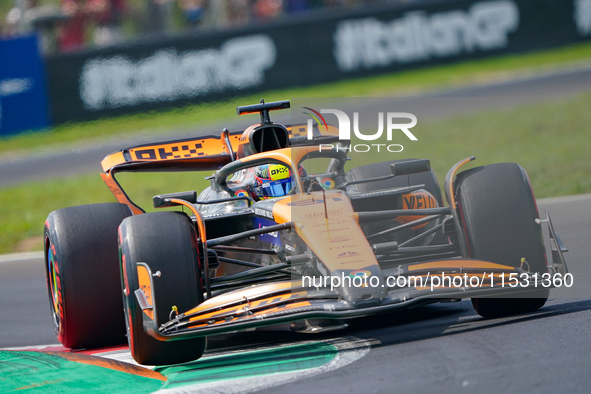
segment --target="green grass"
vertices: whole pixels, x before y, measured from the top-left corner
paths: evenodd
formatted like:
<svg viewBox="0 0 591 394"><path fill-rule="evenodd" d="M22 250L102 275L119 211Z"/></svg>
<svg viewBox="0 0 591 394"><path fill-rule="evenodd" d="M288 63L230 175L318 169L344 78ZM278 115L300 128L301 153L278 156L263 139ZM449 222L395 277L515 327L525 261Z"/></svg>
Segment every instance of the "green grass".
<svg viewBox="0 0 591 394"><path fill-rule="evenodd" d="M41 236L43 223L49 212L70 206L106 202L117 202L98 174L87 174L69 178L56 180L30 182L7 188L0 189L0 242L0 253L33 250L42 250ZM121 174L118 178L135 201L141 204L145 208L150 208L152 195L173 191L200 190L209 184L200 176L194 173L179 173ZM30 240L34 243L24 242Z"/></svg>
<svg viewBox="0 0 591 394"><path fill-rule="evenodd" d="M400 154L353 154L353 160L348 163L349 168L369 162L413 157L430 159L441 183L449 167L461 159L473 155L477 156L476 165L507 161L518 162L528 170L537 198L591 192L591 131L589 127L591 123L591 95L564 100L535 104L509 110L489 111L457 117L442 122L430 121L421 122L412 130L420 141L414 142L401 142L405 148ZM100 202L115 201L97 173L66 179L27 183L0 190L0 254L24 249L41 250L42 223L49 212L67 206ZM152 196L159 193L202 189L208 185L203 173L147 174L137 174L129 173L119 177L129 194L145 207L149 207ZM37 236L34 244L18 247L23 241Z"/></svg>
<svg viewBox="0 0 591 394"><path fill-rule="evenodd" d="M38 148L59 148L64 144L112 138L122 135L128 136L134 133L157 131L163 135L177 129L190 129L198 125L202 127L235 117L235 106L253 103L264 97L269 101L297 97L330 97L389 96L402 95L412 92L433 89L441 89L494 79L521 72L534 72L545 68L560 67L576 61L591 59L591 43L582 43L562 48L460 63L438 67L433 67L404 72L305 87L262 92L221 102L193 105L173 110L130 115L107 119L62 125L45 131L27 133L10 137L0 138L0 157L6 154Z"/></svg>
<svg viewBox="0 0 591 394"><path fill-rule="evenodd" d="M414 142L403 142L405 150L396 156L394 154L377 156L363 154L354 154L351 163L356 166L369 162L401 158L429 158L441 184L447 171L455 162L472 155L478 159L466 167L502 162L517 162L527 170L537 198L586 193L591 191L591 94L574 98L566 99L557 97L555 101L533 104L508 110L488 111L454 118L440 122L421 122L412 130L420 141Z"/></svg>

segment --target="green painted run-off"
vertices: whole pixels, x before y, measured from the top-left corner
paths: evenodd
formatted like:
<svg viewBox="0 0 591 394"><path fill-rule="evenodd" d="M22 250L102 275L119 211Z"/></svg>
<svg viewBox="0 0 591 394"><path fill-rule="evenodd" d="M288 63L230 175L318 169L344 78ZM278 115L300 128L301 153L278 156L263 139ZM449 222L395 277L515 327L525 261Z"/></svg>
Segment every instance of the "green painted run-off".
<svg viewBox="0 0 591 394"><path fill-rule="evenodd" d="M162 388L162 381L123 372L98 366L86 364L68 360L58 354L28 351L0 351L0 392L37 393L49 392L54 393L111 393L120 392L149 393Z"/></svg>
<svg viewBox="0 0 591 394"><path fill-rule="evenodd" d="M67 359L56 353L49 353L29 351L0 351L0 392L39 392L66 393L121 392L148 393L163 389L211 382L289 372L319 367L331 361L337 355L337 348L330 344L318 342L258 350L249 350L228 354L206 356L201 360L174 366L156 368L155 370L168 378L166 382L99 366L81 363Z"/></svg>

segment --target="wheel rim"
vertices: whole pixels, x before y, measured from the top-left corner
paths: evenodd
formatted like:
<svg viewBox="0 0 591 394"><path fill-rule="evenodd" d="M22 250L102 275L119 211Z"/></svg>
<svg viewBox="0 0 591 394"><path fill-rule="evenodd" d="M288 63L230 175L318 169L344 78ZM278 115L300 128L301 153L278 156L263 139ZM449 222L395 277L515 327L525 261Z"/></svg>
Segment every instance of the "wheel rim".
<svg viewBox="0 0 591 394"><path fill-rule="evenodd" d="M118 249L119 264L120 272L122 278L122 291L126 290L127 285L125 281L124 274L125 267L123 265L124 263L122 253L121 244L119 244ZM131 327L128 319L129 313L128 315L127 295L124 291L123 295L124 297L123 307L124 305L124 310L126 331L126 335L129 343L130 333Z"/></svg>
<svg viewBox="0 0 591 394"><path fill-rule="evenodd" d="M47 256L47 267L48 283L50 298L50 303L52 311L54 326L58 331L60 323L59 308L59 295L57 283L57 273L55 268L56 264L55 257L53 251L53 246L48 241Z"/></svg>

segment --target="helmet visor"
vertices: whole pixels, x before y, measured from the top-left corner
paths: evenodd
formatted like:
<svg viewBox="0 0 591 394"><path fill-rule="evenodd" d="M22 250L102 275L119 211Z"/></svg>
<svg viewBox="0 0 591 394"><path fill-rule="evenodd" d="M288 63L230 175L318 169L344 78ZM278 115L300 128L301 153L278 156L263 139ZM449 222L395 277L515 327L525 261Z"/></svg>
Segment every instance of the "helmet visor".
<svg viewBox="0 0 591 394"><path fill-rule="evenodd" d="M292 188L292 182L291 178L287 178L281 180L273 181L262 184L262 193L263 197L279 197L284 196L290 192Z"/></svg>

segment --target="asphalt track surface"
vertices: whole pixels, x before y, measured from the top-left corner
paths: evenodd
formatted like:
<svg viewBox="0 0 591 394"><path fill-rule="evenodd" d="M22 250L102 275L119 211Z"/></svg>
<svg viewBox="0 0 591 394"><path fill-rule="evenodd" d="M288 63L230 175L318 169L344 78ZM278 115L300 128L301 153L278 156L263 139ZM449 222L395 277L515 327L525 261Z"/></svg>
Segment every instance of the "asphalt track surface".
<svg viewBox="0 0 591 394"><path fill-rule="evenodd" d="M208 352L218 352L239 347L271 346L287 342L295 344L312 339L327 340L351 336L371 343L371 349L359 359L338 369L328 371L275 387L268 388L267 392L301 393L306 392L363 393L380 392L475 392L490 393L521 392L553 393L560 392L587 393L591 383L591 337L588 330L591 325L591 274L589 232L591 221L591 195L540 200L540 213L549 207L555 227L570 250L566 257L575 282L574 287L554 289L546 306L537 312L513 317L485 320L474 313L469 302L435 304L406 311L356 320L349 329L314 336L287 332L251 332L222 335L209 339ZM4 317L0 320L0 348L33 345L55 344L45 284L42 258L30 258L25 260L0 262L0 309Z"/></svg>
<svg viewBox="0 0 591 394"><path fill-rule="evenodd" d="M253 347L287 342L296 343L312 339L328 339L353 336L371 343L371 349L358 360L340 368L267 389L267 392L333 392L338 393L369 392L459 392L463 391L491 393L502 392L537 392L541 393L572 392L587 393L591 384L591 337L588 332L591 325L591 244L589 240L589 226L591 222L591 195L542 200L539 213L549 206L555 227L570 250L566 257L576 285L572 289L562 288L553 290L546 306L537 312L519 316L488 320L483 319L474 313L468 301L431 305L397 313L356 320L349 329L312 337L288 332L254 332L230 334L210 338L208 353L241 347ZM37 257L12 261L0 260L0 348L22 346L56 344L45 287L43 260ZM445 94L451 97L478 97L472 108L464 106L466 113L485 108L499 108L588 92L591 88L591 69L582 69L504 83L463 89ZM122 147L120 142L70 153L67 159L59 153L21 161L0 162L0 185L4 186L28 179L43 179L75 167L72 173L98 170L97 164L105 154ZM448 116L451 111L440 106L432 116Z"/></svg>

